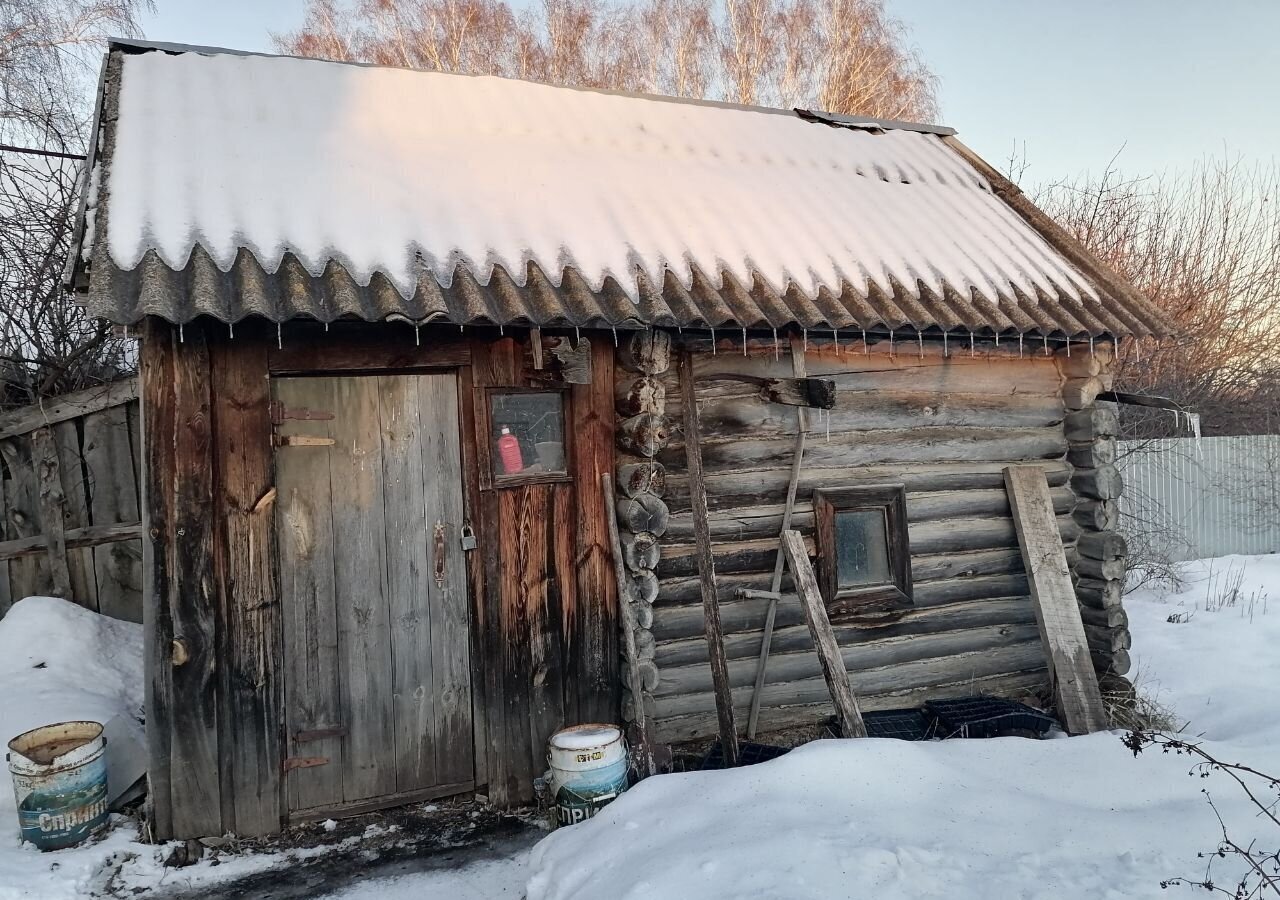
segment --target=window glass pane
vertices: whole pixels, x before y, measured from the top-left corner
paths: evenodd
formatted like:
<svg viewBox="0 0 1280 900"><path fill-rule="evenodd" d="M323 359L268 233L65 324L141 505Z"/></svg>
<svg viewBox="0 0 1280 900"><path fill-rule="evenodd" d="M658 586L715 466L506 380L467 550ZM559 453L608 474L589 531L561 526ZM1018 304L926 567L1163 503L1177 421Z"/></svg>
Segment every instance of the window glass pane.
<svg viewBox="0 0 1280 900"><path fill-rule="evenodd" d="M563 397L559 392L526 392L506 394L494 392L491 396L491 451L494 477L566 473L563 418Z"/></svg>
<svg viewBox="0 0 1280 900"><path fill-rule="evenodd" d="M884 508L838 511L833 518L837 556L837 589L842 589L885 584L894 582L888 558L887 522Z"/></svg>

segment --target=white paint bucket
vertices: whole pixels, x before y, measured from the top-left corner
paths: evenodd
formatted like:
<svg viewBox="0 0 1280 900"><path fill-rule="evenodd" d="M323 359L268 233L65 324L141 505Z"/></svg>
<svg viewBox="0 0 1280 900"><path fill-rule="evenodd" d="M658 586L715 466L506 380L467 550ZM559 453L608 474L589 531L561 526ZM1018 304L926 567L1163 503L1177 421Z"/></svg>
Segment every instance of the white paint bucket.
<svg viewBox="0 0 1280 900"><path fill-rule="evenodd" d="M9 741L8 763L14 786L21 836L42 850L58 850L76 845L108 820L108 789L103 726L97 722L72 721L30 730Z"/></svg>
<svg viewBox="0 0 1280 900"><path fill-rule="evenodd" d="M621 730L615 726L603 724L588 724L565 729L554 734L549 742L548 761L552 776L552 790L560 825L571 825L591 817L626 789L628 781L627 753Z"/></svg>

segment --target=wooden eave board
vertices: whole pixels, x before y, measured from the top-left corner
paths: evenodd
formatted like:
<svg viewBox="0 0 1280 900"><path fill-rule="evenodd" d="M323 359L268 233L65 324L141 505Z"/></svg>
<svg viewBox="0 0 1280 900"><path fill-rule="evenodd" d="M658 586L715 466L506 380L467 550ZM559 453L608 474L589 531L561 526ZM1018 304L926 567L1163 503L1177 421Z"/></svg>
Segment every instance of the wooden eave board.
<svg viewBox="0 0 1280 900"><path fill-rule="evenodd" d="M1056 519L1046 477L1042 468L1035 466L1011 466L1003 469L1020 548L1027 571L1036 618L1049 663L1059 714L1069 733L1078 734L1106 730L1108 723Z"/></svg>

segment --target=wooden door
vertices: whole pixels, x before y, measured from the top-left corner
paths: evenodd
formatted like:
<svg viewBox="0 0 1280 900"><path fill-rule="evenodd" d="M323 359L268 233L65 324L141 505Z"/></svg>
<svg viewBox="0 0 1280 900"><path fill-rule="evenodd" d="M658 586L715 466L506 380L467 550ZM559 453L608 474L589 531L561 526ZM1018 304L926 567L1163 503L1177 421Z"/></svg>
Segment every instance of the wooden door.
<svg viewBox="0 0 1280 900"><path fill-rule="evenodd" d="M445 374L274 379L277 515L284 631L287 801L291 814L362 809L471 790L474 766L465 563L459 533L463 520L457 377Z"/></svg>

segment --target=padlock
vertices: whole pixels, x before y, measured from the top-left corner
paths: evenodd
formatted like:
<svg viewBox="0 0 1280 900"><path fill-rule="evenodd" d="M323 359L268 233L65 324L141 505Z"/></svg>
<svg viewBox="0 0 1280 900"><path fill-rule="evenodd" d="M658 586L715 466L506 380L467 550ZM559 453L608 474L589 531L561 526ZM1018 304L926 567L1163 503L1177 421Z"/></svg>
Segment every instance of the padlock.
<svg viewBox="0 0 1280 900"><path fill-rule="evenodd" d="M477 549L477 539L473 530L469 524L464 524L460 531L460 543L462 551L471 551Z"/></svg>

